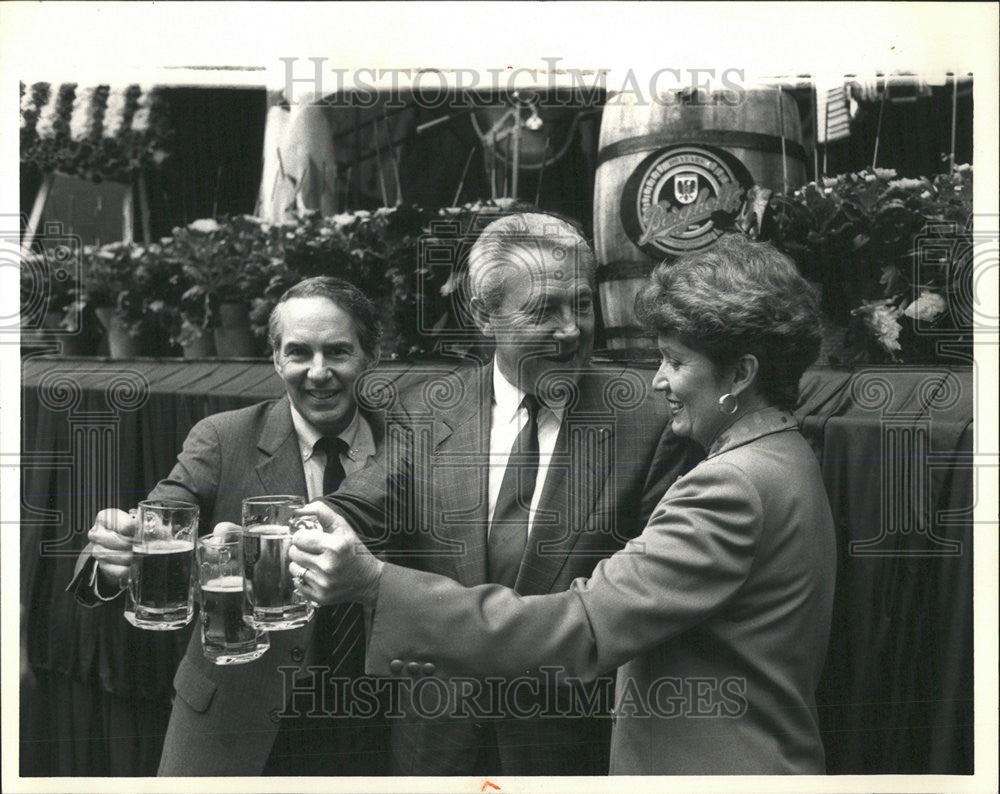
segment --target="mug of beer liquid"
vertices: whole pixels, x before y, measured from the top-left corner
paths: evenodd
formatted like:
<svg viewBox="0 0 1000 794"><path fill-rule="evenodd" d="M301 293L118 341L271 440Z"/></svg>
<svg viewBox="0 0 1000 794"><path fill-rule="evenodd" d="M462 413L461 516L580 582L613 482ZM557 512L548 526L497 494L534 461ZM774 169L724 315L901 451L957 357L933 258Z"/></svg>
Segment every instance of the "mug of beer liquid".
<svg viewBox="0 0 1000 794"><path fill-rule="evenodd" d="M150 500L140 502L135 513L137 528L132 540L132 558L124 613L127 620L138 628L157 630L173 630L188 624L194 616L194 584L192 576L192 564L199 519L199 507L195 504L171 500Z"/></svg>
<svg viewBox="0 0 1000 794"><path fill-rule="evenodd" d="M266 652L270 645L267 635L247 624L244 619L244 599L243 541L240 533L206 535L197 540L196 554L201 610L201 632L203 651L206 658L216 664L223 665L245 663L258 658Z"/></svg>
<svg viewBox="0 0 1000 794"><path fill-rule="evenodd" d="M282 630L300 627L312 617L314 605L297 590L289 568L288 552L291 546L293 511L305 505L304 499L298 496L278 495L246 498L242 502L243 550L246 596L246 620L251 626L264 630Z"/></svg>

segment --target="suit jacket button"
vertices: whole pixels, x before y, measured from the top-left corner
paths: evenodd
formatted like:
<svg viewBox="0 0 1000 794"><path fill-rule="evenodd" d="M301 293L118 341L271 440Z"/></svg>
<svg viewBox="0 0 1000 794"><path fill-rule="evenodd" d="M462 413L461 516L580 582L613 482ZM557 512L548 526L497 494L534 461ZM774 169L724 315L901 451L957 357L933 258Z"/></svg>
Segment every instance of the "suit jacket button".
<svg viewBox="0 0 1000 794"><path fill-rule="evenodd" d="M297 663L302 661L304 657L304 652L302 648L298 646L294 646L290 651L290 655L292 660Z"/></svg>
<svg viewBox="0 0 1000 794"><path fill-rule="evenodd" d="M426 676L432 676L436 671L436 666L432 663L428 662L423 664L422 669L422 673Z"/></svg>
<svg viewBox="0 0 1000 794"><path fill-rule="evenodd" d="M269 713L270 720L274 723L277 724L281 722L281 718L279 715L279 708L273 708Z"/></svg>
<svg viewBox="0 0 1000 794"><path fill-rule="evenodd" d="M401 673L404 668L404 664L401 660L397 659L390 660L389 667L391 673L397 674Z"/></svg>
<svg viewBox="0 0 1000 794"><path fill-rule="evenodd" d="M420 671L420 664L416 661L407 663L406 668L407 673L412 676L416 676Z"/></svg>

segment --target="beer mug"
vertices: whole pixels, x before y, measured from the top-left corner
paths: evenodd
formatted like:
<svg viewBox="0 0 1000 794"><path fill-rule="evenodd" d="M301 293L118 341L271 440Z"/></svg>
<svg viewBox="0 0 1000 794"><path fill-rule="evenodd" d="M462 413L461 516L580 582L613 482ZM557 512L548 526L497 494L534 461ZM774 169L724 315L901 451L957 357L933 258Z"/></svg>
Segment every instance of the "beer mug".
<svg viewBox="0 0 1000 794"><path fill-rule="evenodd" d="M246 619L251 626L265 630L281 630L299 627L307 623L313 613L314 605L298 591L289 569L288 553L291 546L293 511L305 505L303 497L284 495L245 498L242 503L243 549L246 596Z"/></svg>
<svg viewBox="0 0 1000 794"><path fill-rule="evenodd" d="M197 541L196 554L201 610L201 633L204 656L214 663L221 665L245 663L258 658L266 652L270 645L267 635L247 624L244 619L244 599L243 539L240 533L206 535Z"/></svg>
<svg viewBox="0 0 1000 794"><path fill-rule="evenodd" d="M192 564L199 520L199 507L192 503L170 500L141 501L134 514L138 525L132 540L132 558L124 612L126 619L136 627L154 630L173 630L188 624L194 616Z"/></svg>

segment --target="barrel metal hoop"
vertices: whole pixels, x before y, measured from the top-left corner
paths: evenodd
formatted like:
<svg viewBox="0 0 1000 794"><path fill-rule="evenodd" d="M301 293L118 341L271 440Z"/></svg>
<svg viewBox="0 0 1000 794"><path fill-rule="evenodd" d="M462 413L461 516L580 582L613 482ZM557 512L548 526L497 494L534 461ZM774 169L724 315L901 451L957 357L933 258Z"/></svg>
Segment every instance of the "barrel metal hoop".
<svg viewBox="0 0 1000 794"><path fill-rule="evenodd" d="M665 140L663 132L625 139L613 143L601 149L598 155L598 166L622 156L676 146L687 145L710 145L757 150L774 154L782 154L782 136L758 133L728 130L699 130L697 139L687 138L675 140ZM799 142L784 138L785 155L806 162L807 157L805 148Z"/></svg>
<svg viewBox="0 0 1000 794"><path fill-rule="evenodd" d="M621 280L640 279L644 280L650 274L657 263L650 261L648 262L623 262L600 265L596 270L595 279L598 284Z"/></svg>

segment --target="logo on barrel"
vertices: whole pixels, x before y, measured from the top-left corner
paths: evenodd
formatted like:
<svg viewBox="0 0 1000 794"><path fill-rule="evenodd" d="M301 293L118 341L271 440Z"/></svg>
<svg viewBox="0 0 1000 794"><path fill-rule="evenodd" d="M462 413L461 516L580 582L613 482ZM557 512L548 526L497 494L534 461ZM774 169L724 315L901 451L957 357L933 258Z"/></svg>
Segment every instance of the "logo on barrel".
<svg viewBox="0 0 1000 794"><path fill-rule="evenodd" d="M679 174L674 177L674 193L677 200L682 204L690 204L696 200L698 193L698 176L695 174Z"/></svg>
<svg viewBox="0 0 1000 794"><path fill-rule="evenodd" d="M625 183L621 201L622 226L635 245L654 258L677 255L707 247L721 235L720 221L733 219L741 208L746 191L753 183L752 177L740 161L727 152L707 146L678 145L658 150L643 160Z"/></svg>

